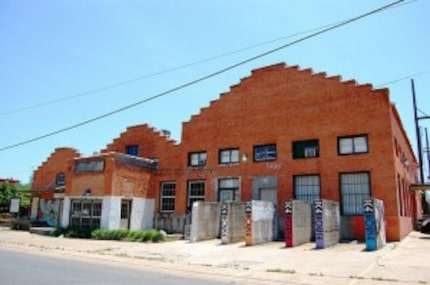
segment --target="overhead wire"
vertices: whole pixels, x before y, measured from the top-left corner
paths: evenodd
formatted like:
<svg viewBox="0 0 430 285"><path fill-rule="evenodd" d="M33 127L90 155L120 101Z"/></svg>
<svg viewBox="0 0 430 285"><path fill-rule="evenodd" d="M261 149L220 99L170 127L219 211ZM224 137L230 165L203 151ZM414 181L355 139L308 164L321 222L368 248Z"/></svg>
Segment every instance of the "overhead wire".
<svg viewBox="0 0 430 285"><path fill-rule="evenodd" d="M403 2L405 0L399 0L380 7L360 15L341 22L339 23L293 41L272 49L236 63L214 72L208 74L178 86L171 89L122 107L101 115L95 117L70 126L36 137L10 145L0 148L0 151L3 151L14 148L47 138L91 123L113 115L135 107L142 104L156 99L198 83L226 72L237 67L274 53L278 51L297 44L320 35L357 21L369 16L393 7Z"/></svg>
<svg viewBox="0 0 430 285"><path fill-rule="evenodd" d="M337 21L337 22L302 31L255 44L207 58L170 68L160 71L136 77L97 88L77 93L77 94L39 103L10 110L0 111L0 116L8 115L22 112L46 106L62 102L81 97L102 92L139 81L161 75L169 73L204 63L252 49L277 42L283 40L327 28L343 22L344 21ZM411 0L388 8L387 9L400 7L411 3L418 0Z"/></svg>

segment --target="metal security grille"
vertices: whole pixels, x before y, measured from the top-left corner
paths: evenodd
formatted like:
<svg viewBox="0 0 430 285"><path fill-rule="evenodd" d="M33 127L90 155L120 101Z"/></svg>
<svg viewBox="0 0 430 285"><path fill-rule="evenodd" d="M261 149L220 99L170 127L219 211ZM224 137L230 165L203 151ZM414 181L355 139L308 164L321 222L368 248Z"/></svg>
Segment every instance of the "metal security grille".
<svg viewBox="0 0 430 285"><path fill-rule="evenodd" d="M310 203L312 203L316 200L320 199L321 196L320 191L320 175L308 175L304 176L294 176L294 195L295 199L307 201Z"/></svg>
<svg viewBox="0 0 430 285"><path fill-rule="evenodd" d="M85 228L100 228L100 223L102 208L102 200L72 200L71 203L70 224L72 227Z"/></svg>
<svg viewBox="0 0 430 285"><path fill-rule="evenodd" d="M176 184L173 182L164 182L161 184L160 205L160 210L163 212L171 212L175 210Z"/></svg>
<svg viewBox="0 0 430 285"><path fill-rule="evenodd" d="M359 215L363 214L363 203L364 199L370 198L370 180L369 173L365 172L360 173L356 173L340 174L341 201L342 205L342 211L343 215Z"/></svg>

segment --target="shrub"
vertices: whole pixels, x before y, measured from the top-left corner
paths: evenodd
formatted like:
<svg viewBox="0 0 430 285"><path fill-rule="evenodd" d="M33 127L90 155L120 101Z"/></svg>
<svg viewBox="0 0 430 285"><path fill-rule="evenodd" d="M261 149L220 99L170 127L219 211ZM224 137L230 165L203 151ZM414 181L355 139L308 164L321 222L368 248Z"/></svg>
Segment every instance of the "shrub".
<svg viewBox="0 0 430 285"><path fill-rule="evenodd" d="M89 239L91 236L92 229L77 228L68 228L64 234L65 237L72 238L82 238Z"/></svg>

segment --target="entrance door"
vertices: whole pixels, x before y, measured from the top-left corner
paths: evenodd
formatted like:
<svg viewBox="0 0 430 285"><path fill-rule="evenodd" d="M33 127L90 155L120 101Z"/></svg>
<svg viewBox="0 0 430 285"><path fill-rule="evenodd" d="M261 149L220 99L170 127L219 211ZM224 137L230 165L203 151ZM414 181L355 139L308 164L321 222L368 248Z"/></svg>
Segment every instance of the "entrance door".
<svg viewBox="0 0 430 285"><path fill-rule="evenodd" d="M121 203L121 211L120 228L127 229L129 229L130 225L131 207L131 200L122 200Z"/></svg>

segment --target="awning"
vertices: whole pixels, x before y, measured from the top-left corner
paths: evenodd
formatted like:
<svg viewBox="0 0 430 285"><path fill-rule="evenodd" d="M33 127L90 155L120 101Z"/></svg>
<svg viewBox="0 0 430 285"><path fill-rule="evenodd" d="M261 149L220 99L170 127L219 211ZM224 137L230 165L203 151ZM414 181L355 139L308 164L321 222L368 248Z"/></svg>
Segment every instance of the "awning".
<svg viewBox="0 0 430 285"><path fill-rule="evenodd" d="M410 186L410 190L413 191L422 191L429 190L430 192L430 184L411 184Z"/></svg>

